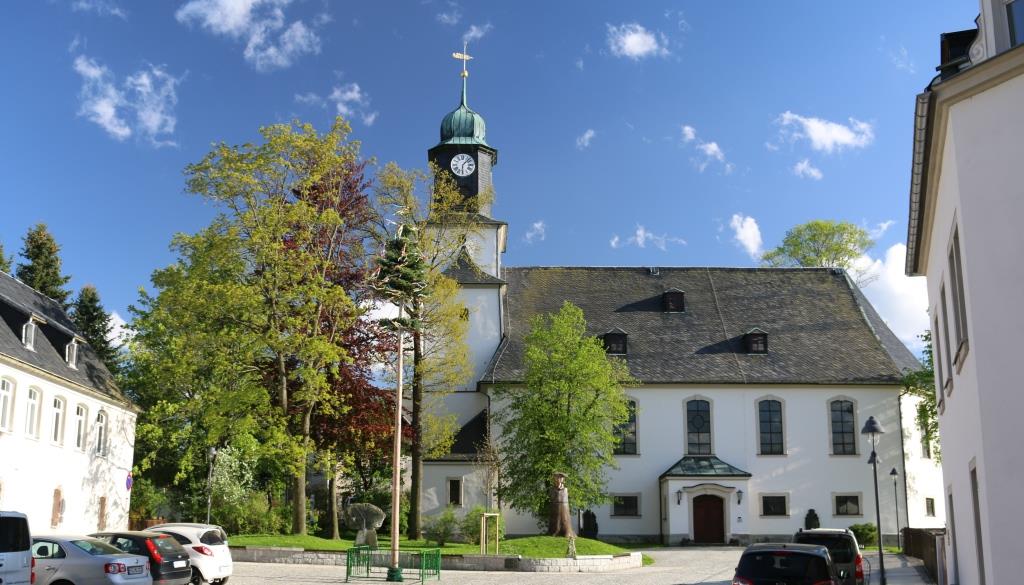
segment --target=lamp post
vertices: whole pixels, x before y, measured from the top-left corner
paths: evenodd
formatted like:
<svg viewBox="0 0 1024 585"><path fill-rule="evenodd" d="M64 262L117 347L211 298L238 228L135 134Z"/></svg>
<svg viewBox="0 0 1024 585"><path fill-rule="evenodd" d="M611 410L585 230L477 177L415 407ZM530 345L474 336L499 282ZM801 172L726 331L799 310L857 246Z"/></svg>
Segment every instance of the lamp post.
<svg viewBox="0 0 1024 585"><path fill-rule="evenodd" d="M882 533L880 517L877 465L878 459L876 451L876 436L885 433L880 424L873 416L869 417L860 433L871 436L872 451L868 461L873 467L875 501L876 513L876 522L878 537L879 565L880 585L887 585L884 564L884 554L882 542Z"/></svg>
<svg viewBox="0 0 1024 585"><path fill-rule="evenodd" d="M897 480L898 474L897 469L893 467L889 475L893 478L894 492L894 502L896 514L897 538L897 547L902 551L901 540L901 536L898 511L898 497Z"/></svg>
<svg viewBox="0 0 1024 585"><path fill-rule="evenodd" d="M217 451L216 447L210 446L207 453L209 466L207 486L207 499L206 522L208 524L210 523L212 502L212 479Z"/></svg>

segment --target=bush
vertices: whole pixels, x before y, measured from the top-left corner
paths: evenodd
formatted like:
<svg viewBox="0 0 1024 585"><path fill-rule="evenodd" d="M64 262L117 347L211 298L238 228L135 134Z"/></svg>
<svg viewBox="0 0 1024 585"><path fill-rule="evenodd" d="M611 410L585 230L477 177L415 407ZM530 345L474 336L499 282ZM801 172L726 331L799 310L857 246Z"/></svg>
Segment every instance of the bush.
<svg viewBox="0 0 1024 585"><path fill-rule="evenodd" d="M440 547L444 547L458 532L459 526L459 521L457 518L453 507L450 504L442 513L431 518L428 523L427 531L428 535L436 541Z"/></svg>
<svg viewBox="0 0 1024 585"><path fill-rule="evenodd" d="M477 504L464 517L460 522L461 533L467 541L476 544L480 544L480 518L484 512L494 512ZM499 515L496 523L494 518L488 519L488 542L494 542L496 538L504 539L504 523L503 516Z"/></svg>
<svg viewBox="0 0 1024 585"><path fill-rule="evenodd" d="M250 491L242 500L229 503L222 503L214 506L212 520L222 526L230 534L281 534L291 526L291 505L271 506L266 494L258 491Z"/></svg>
<svg viewBox="0 0 1024 585"><path fill-rule="evenodd" d="M870 523L852 525L848 528L852 531L858 542L862 546L872 545L877 543L877 529L875 525Z"/></svg>

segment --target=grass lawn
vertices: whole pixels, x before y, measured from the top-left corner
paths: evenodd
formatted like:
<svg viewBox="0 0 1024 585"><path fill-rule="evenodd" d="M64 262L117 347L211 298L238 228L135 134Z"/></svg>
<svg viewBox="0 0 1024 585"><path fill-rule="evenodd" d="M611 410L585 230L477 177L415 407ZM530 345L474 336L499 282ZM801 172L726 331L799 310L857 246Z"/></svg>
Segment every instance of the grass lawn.
<svg viewBox="0 0 1024 585"><path fill-rule="evenodd" d="M237 535L229 538L230 546L254 546L302 548L307 550L330 551L343 551L354 546L353 541L348 539L332 540L310 535ZM512 555L521 555L525 558L563 558L567 549L567 541L565 537L534 536L505 540L501 542L500 553ZM578 537L576 541L577 553L581 555L616 554L629 553L628 549L600 541ZM479 545L463 543L448 543L442 550L442 554L479 554ZM413 541L402 539L399 546L403 550L413 550L438 547L437 542L425 540ZM389 538L379 538L378 545L381 549L390 548ZM653 564L653 559L644 555L644 565Z"/></svg>

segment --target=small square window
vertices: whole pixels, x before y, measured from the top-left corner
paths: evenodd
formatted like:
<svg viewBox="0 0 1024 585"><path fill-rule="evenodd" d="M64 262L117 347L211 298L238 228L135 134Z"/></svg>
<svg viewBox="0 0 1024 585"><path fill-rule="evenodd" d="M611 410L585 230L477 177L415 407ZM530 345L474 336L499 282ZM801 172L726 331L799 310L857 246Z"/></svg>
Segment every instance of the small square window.
<svg viewBox="0 0 1024 585"><path fill-rule="evenodd" d="M677 288L663 292L663 310L666 312L685 312L685 293Z"/></svg>
<svg viewBox="0 0 1024 585"><path fill-rule="evenodd" d="M462 478L448 478L448 503L453 506L458 507L462 506Z"/></svg>
<svg viewBox="0 0 1024 585"><path fill-rule="evenodd" d="M768 353L768 337L767 333L759 329L755 329L743 335L743 340L746 352L749 354L764 354Z"/></svg>
<svg viewBox="0 0 1024 585"><path fill-rule="evenodd" d="M635 517L639 516L639 496L633 495L624 495L622 496L614 496L612 514L614 516L628 516Z"/></svg>
<svg viewBox="0 0 1024 585"><path fill-rule="evenodd" d="M783 495L764 495L762 498L762 516L788 516L787 496Z"/></svg>
<svg viewBox="0 0 1024 585"><path fill-rule="evenodd" d="M926 510L926 516L931 517L935 517L935 502L934 498L925 498Z"/></svg>
<svg viewBox="0 0 1024 585"><path fill-rule="evenodd" d="M604 335L604 344L607 354L612 355L626 355L627 351L627 336L625 333L617 332L609 332Z"/></svg>
<svg viewBox="0 0 1024 585"><path fill-rule="evenodd" d="M860 499L859 495L836 495L834 498L835 512L834 516L861 516Z"/></svg>

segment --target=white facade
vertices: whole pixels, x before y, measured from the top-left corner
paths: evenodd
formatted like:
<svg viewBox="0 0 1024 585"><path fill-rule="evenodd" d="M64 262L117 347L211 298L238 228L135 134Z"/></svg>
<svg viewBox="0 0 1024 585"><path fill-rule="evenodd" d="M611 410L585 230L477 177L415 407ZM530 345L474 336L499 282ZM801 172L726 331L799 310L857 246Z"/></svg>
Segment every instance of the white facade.
<svg viewBox="0 0 1024 585"><path fill-rule="evenodd" d="M5 399L7 420L0 421L0 450L3 454L3 464L0 468L0 508L26 513L33 534L62 533L84 534L103 529L128 529L130 493L125 484L132 467L136 413L111 398L0 356L0 403Z"/></svg>
<svg viewBox="0 0 1024 585"><path fill-rule="evenodd" d="M979 37L971 47L969 68L935 82L918 99L918 131L915 140L915 186L912 192L910 243L916 247L908 259L907 274L927 276L935 353L944 492L948 515L946 561L949 584L1010 583L1018 579L1019 528L1024 522L1024 512L1018 504L1020 486L1024 485L1024 453L1016 426L1024 406L1016 360L1016 342L1024 325L1019 303L1024 274L1020 255L1024 248L1024 233L1018 224L1024 213L1024 172L1021 142L1024 130L1024 47L1012 48L1007 9L1024 10L1020 1L982 0Z"/></svg>

